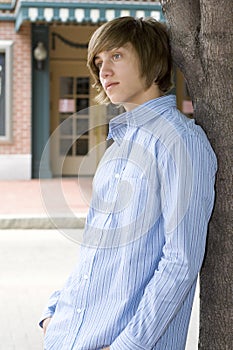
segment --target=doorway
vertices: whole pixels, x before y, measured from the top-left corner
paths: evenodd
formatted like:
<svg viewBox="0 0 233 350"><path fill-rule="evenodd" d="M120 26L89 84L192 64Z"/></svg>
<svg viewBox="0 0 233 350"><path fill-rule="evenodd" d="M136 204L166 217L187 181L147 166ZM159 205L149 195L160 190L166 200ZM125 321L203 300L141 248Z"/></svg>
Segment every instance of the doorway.
<svg viewBox="0 0 233 350"><path fill-rule="evenodd" d="M98 163L105 149L106 128L102 127L105 123L105 111L99 107L93 107L94 89L91 87L92 83L86 64L85 60L65 60L51 62L51 75L50 79L51 103L50 107L51 125L51 165L53 176L68 176L87 175L92 176L95 172ZM98 143L101 146L97 147Z"/></svg>

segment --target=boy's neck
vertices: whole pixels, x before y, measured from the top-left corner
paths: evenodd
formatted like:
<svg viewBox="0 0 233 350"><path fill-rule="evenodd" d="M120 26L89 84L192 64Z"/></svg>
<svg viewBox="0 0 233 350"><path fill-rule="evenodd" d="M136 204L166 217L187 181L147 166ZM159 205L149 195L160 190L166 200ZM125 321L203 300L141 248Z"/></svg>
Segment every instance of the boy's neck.
<svg viewBox="0 0 233 350"><path fill-rule="evenodd" d="M145 90L144 94L139 97L141 98L136 101L138 102L134 104L125 102L123 105L126 111L130 111L137 107L138 106L143 104L149 101L160 97L164 95L162 91L159 89L158 85L152 84L149 88Z"/></svg>

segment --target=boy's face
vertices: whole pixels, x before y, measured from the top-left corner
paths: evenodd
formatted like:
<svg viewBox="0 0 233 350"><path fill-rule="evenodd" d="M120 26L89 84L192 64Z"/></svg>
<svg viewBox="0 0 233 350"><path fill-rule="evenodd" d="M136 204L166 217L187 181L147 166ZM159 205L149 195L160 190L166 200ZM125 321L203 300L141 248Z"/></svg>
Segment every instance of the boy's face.
<svg viewBox="0 0 233 350"><path fill-rule="evenodd" d="M99 78L104 90L112 103L117 104L122 104L126 110L132 109L137 105L144 103L149 99L147 93L145 79L141 77L138 55L130 42L123 46L119 48L101 52L95 56L95 64L99 71Z"/></svg>

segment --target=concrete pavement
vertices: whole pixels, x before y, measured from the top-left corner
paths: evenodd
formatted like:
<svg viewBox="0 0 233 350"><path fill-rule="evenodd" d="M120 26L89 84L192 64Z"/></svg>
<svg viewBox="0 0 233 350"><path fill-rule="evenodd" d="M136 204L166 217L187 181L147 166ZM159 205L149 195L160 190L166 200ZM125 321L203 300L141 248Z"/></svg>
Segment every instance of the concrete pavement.
<svg viewBox="0 0 233 350"><path fill-rule="evenodd" d="M75 263L78 257L78 245L70 241L57 231L53 230L1 230L0 233L0 330L0 349L5 350L43 350L43 338L41 329L38 325L38 321L49 296L54 290L61 287Z"/></svg>
<svg viewBox="0 0 233 350"><path fill-rule="evenodd" d="M7 350L43 350L43 339L42 332L38 325L38 320L50 294L55 290L61 287L79 257L79 246L64 236L57 230L0 230L0 322L0 349ZM199 291L197 290L186 350L197 350L198 329L199 325L198 314L198 297Z"/></svg>

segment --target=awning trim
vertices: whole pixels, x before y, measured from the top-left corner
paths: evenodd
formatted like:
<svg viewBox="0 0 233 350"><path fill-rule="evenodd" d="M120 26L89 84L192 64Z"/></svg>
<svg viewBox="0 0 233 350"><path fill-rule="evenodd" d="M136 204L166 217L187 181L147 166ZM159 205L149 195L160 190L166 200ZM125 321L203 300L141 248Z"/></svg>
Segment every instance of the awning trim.
<svg viewBox="0 0 233 350"><path fill-rule="evenodd" d="M41 3L25 2L21 2L19 8L17 9L15 27L17 32L24 21L37 22L46 22L50 23L55 22L65 23L69 22L80 23L91 23L93 24L101 22L105 22L115 18L123 16L146 17L150 16L153 17L159 21L164 22L165 20L162 11L161 6L156 3L142 3L134 4L136 3L120 4L107 2L105 3L63 3L45 2Z"/></svg>

